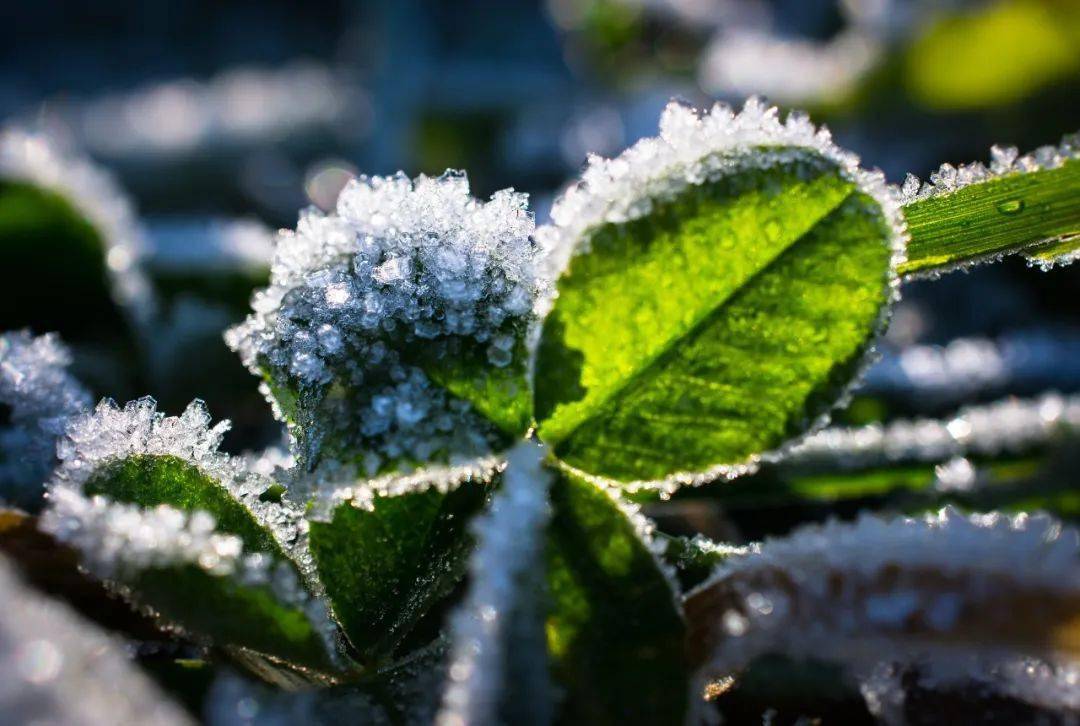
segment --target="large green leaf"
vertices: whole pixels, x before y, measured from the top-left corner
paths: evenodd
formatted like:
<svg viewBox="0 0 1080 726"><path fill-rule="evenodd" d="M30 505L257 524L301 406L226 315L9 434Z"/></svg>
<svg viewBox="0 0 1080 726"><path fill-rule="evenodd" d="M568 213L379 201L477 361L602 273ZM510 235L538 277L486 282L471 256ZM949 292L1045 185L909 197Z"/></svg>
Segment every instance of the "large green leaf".
<svg viewBox="0 0 1080 726"><path fill-rule="evenodd" d="M194 634L210 638L215 644L244 648L320 670L334 669L324 640L312 619L298 602L283 602L275 593L274 578L298 578L298 574L269 531L221 483L192 464L174 456L134 455L109 464L90 476L83 489L89 495L101 494L115 501L134 504L147 508L166 505L188 512L205 511L215 516L217 533L237 535L242 541L244 556L263 552L271 558L269 583L246 582L227 574L221 574L202 568L201 563L140 569L123 577L133 591L134 598Z"/></svg>
<svg viewBox="0 0 1080 726"><path fill-rule="evenodd" d="M547 619L548 646L554 676L563 693L558 716L565 723L617 724L632 723L681 723L687 706L689 679L683 651L684 626L672 586L633 523L609 495L591 483L570 475L559 476L552 489L554 512L549 527L547 551L549 612Z"/></svg>
<svg viewBox="0 0 1080 726"><path fill-rule="evenodd" d="M483 507L492 485L479 479L464 482L448 492L435 486L396 495L377 494L365 507L347 500L334 508L328 521L310 522L311 549L334 613L363 662L369 666L388 660L423 617L453 589L463 575L472 541L467 530L470 518Z"/></svg>
<svg viewBox="0 0 1080 726"><path fill-rule="evenodd" d="M906 262L900 268L903 274L926 273L946 270L984 259L1021 251L1037 257L1049 251L1051 260L1055 250L1066 255L1073 248L1067 243L1063 247L1057 238L1073 236L1080 232L1080 159L1070 158L1058 167L992 177L982 182L963 187L953 192L925 197L904 206L910 237Z"/></svg>
<svg viewBox="0 0 1080 726"><path fill-rule="evenodd" d="M742 463L807 428L818 415L831 407L858 367L890 295L890 231L880 206L822 157L745 172L689 189L643 218L623 224L607 224L594 231L558 281L558 297L544 325L536 363L536 412L541 434L559 457L579 469L622 480L655 479Z"/></svg>

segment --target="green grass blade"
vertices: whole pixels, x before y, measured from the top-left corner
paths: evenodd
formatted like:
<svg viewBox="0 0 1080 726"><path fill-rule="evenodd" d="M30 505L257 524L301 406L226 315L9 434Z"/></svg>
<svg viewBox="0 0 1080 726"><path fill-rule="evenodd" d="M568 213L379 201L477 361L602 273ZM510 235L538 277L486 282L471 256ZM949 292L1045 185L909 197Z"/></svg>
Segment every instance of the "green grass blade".
<svg viewBox="0 0 1080 726"><path fill-rule="evenodd" d="M914 192L918 180L904 184L910 200L904 207L910 238L906 261L900 267L901 274L908 276L941 273L982 261L996 259L1004 255L1023 252L1042 264L1075 250L1075 245L1061 240L1080 234L1080 161L1074 143L1067 141L1061 146L1044 152L1048 162L1038 162L1038 155L1019 160L1015 168L1010 164L998 173L987 174L984 167L978 165L983 180L958 186L956 180L966 171L942 167L949 179L936 191L924 186L921 193ZM996 148L998 156L1009 152ZM957 185L955 191L948 191L949 185Z"/></svg>

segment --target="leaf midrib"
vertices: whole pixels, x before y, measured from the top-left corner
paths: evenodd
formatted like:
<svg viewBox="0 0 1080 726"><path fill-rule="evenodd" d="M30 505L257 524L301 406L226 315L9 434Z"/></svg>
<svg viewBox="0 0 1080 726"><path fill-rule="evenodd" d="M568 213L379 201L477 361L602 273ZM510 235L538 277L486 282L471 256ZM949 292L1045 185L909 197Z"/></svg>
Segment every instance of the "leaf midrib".
<svg viewBox="0 0 1080 726"><path fill-rule="evenodd" d="M558 448L569 441L586 425L594 421L607 405L648 375L657 364L675 353L683 341L694 336L723 310L734 297L773 267L779 259L800 243L853 196L859 191L853 187L847 194L837 200L835 204L822 213L803 233L786 245L777 249L774 255L764 264L750 275L740 284L718 300L716 304L707 309L680 335L674 335L652 355L646 358L643 364L616 385L608 388L604 397L596 401L591 413L585 416L553 445Z"/></svg>

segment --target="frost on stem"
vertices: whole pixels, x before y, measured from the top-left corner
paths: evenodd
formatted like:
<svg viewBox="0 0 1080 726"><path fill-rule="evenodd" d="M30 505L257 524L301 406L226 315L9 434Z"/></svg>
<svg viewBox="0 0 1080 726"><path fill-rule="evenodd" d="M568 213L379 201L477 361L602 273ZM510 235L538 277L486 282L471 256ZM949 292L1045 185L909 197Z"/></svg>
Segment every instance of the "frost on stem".
<svg viewBox="0 0 1080 726"><path fill-rule="evenodd" d="M82 726L107 726L120 723L135 723L159 726L179 726L193 723L180 708L169 701L141 671L133 666L120 644L77 616L61 603L44 598L19 582L6 562L0 562L0 683L0 711L8 723L75 724Z"/></svg>
<svg viewBox="0 0 1080 726"><path fill-rule="evenodd" d="M501 695L512 687L519 693L529 693L540 702L547 701L540 694L532 693L534 684L508 684L506 661L512 657L535 660L535 673L545 670L543 644L537 644L536 652L512 654L510 649L523 646L514 642L514 618L535 594L526 581L542 554L544 528L549 516L547 493L551 475L542 468L542 449L534 443L522 443L509 453L501 491L494 499L490 511L472 525L478 544L469 564L470 588L464 602L450 617L451 651L447 685L440 710L435 722L439 726L459 726L498 722Z"/></svg>
<svg viewBox="0 0 1080 726"><path fill-rule="evenodd" d="M254 373L268 379L268 392L298 441L300 462L311 468L326 451L361 465L370 474L395 468L399 462L454 461L489 452L496 438L496 428L477 410L491 370L512 371L520 381L505 375L503 397L527 396L523 370L526 332L535 318L534 301L544 286L538 274L531 213L526 210L526 196L504 189L484 203L471 198L465 174L449 172L440 177L363 177L348 184L329 216L310 208L302 213L296 231L284 231L278 238L270 286L254 295L252 315L227 333L227 341Z"/></svg>
<svg viewBox="0 0 1080 726"><path fill-rule="evenodd" d="M763 653L775 653L835 661L849 668L857 676L869 676L882 664L931 664L938 680L985 682L991 672L1001 676L1024 658L1032 667L1019 675L1047 685L1076 676L1080 642L1076 614L1080 605L1080 535L1044 515L962 515L950 507L920 519L899 518L889 521L866 515L853 524L832 523L800 529L786 538L766 541L756 552L729 557L706 583L687 595L686 608L692 646L705 680L733 675Z"/></svg>
<svg viewBox="0 0 1080 726"><path fill-rule="evenodd" d="M56 440L63 432L67 419L90 406L90 395L67 370L71 362L70 353L55 334L34 337L24 330L0 335L0 403L7 407L9 412L0 433L0 500L34 510L41 506L43 485L56 461Z"/></svg>
<svg viewBox="0 0 1080 726"><path fill-rule="evenodd" d="M536 238L545 249L545 262L550 268L547 276L555 280L573 254L588 251L589 234L606 223L622 223L647 216L658 203L672 200L689 187L748 170L771 168L784 163L807 162L822 158L835 165L839 172L880 205L890 229L890 241L894 254L894 265L902 260L906 239L905 224L895 197L880 171L860 168L860 157L835 145L829 129L815 126L804 112L791 112L781 121L778 109L752 96L739 112L719 102L704 114L673 100L662 112L659 136L642 139L613 159L591 156L579 182L558 199L551 212L552 224L537 229Z"/></svg>
<svg viewBox="0 0 1080 726"><path fill-rule="evenodd" d="M837 464L848 469L884 465L899 462L930 462L972 454L986 456L1020 452L1042 445L1080 427L1080 394L1065 396L1055 393L1048 393L1036 399L1006 399L994 403L963 408L949 420L926 419L904 420L853 428L830 428L812 435L790 448L781 460L801 464Z"/></svg>
<svg viewBox="0 0 1080 726"><path fill-rule="evenodd" d="M246 551L239 536L217 532L215 517L204 511L187 512L165 504L151 508L113 501L102 495L87 496L85 486L96 476L128 458L146 456L173 457L192 466L218 484L250 512L298 566L305 579L315 581L314 566L308 553L303 509L284 498L281 502L260 501L270 481L246 470L241 462L217 450L229 424L228 420L209 427L210 417L202 401L192 402L180 417L168 417L157 411L154 399L142 398L121 407L109 399L101 401L94 411L71 418L57 447L60 463L48 485L48 505L41 519L41 528L80 551L85 564L96 574L107 579L126 579L148 568L194 565L212 575L228 575L249 586L270 586L280 601L304 608L329 641L330 625L323 602L309 597L291 564L266 552Z"/></svg>
<svg viewBox="0 0 1080 726"><path fill-rule="evenodd" d="M140 329L145 331L154 313L155 303L151 287L140 265L145 253L145 244L130 202L110 175L86 158L63 148L58 141L43 133L34 133L14 127L0 128L0 181L24 182L53 192L64 198L95 227L105 246L103 253L112 284L113 296Z"/></svg>
<svg viewBox="0 0 1080 726"><path fill-rule="evenodd" d="M1080 134L1071 134L1064 137L1057 146L1049 145L1042 146L1032 152L1021 156L1016 146L1002 146L996 145L991 148L991 160L989 165L979 161L968 164L962 164L958 167L944 162L937 171L931 173L927 182L921 181L918 176L909 173L898 190L898 200L904 206L924 199L948 194L969 186L1005 176L1058 168L1070 160L1080 158Z"/></svg>

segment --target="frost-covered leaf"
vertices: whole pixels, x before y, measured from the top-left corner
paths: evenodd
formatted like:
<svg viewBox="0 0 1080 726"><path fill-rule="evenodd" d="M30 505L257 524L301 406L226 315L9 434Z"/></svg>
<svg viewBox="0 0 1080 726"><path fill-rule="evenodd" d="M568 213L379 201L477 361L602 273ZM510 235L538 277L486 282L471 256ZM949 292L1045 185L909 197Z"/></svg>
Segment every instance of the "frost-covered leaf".
<svg viewBox="0 0 1080 726"><path fill-rule="evenodd" d="M642 516L618 501L616 493L572 475L562 475L552 485L553 513L548 532L548 601L547 634L552 670L561 699L557 704L558 720L568 723L681 723L687 708L689 679L684 652L685 629L675 589L655 554L649 526Z"/></svg>
<svg viewBox="0 0 1080 726"><path fill-rule="evenodd" d="M342 191L334 214L304 211L295 232L284 232L278 239L270 286L254 296L252 316L228 333L227 340L253 372L265 380L270 397L298 440L298 460L308 470L329 459L354 464L367 475L397 470L403 463L456 462L498 449L527 429L531 416L526 370L526 333L534 318L534 301L543 286L536 270L532 218L523 195L504 189L484 204L470 197L466 176L450 172L438 178L377 177L355 180Z"/></svg>
<svg viewBox="0 0 1080 726"><path fill-rule="evenodd" d="M309 535L312 555L335 616L365 665L377 665L388 660L423 617L453 589L463 576L472 542L467 529L472 516L481 510L487 500L498 466L494 462L448 470L428 468L408 477L389 477L316 495Z"/></svg>
<svg viewBox="0 0 1080 726"><path fill-rule="evenodd" d="M208 428L209 416L201 402L195 402L178 418L157 413L153 399L141 399L121 408L104 400L93 413L72 418L57 449L62 462L49 484L49 502L40 527L79 551L84 565L100 577L120 583L135 602L155 609L165 620L219 645L245 648L310 667L332 669L331 626L322 603L309 596L284 548L298 535L299 511L259 500L259 493L269 482L247 474L217 448L228 422Z"/></svg>
<svg viewBox="0 0 1080 726"><path fill-rule="evenodd" d="M684 590L697 585L703 581L725 560L731 556L745 553L745 548L728 545L715 542L700 534L689 537L671 536L658 532L653 534L662 545L662 561L675 571L681 586Z"/></svg>
<svg viewBox="0 0 1080 726"><path fill-rule="evenodd" d="M543 326L536 359L535 404L540 433L561 459L581 470L623 480L694 479L737 471L811 425L832 407L858 370L895 290L894 266L904 235L896 205L879 174L860 170L857 158L832 144L829 135L798 114L781 123L776 111L752 99L738 116L720 104L703 116L677 104L667 106L658 138L642 140L614 160L593 159L579 186L572 188L553 208L554 225L537 231L559 273L555 299Z"/></svg>
<svg viewBox="0 0 1080 726"><path fill-rule="evenodd" d="M543 449L533 442L523 442L509 453L503 483L488 512L472 526L478 544L469 564L469 590L462 604L455 610L449 622L451 648L448 678L436 726L497 723L546 725L552 719L552 697L545 646L543 581L544 533L549 514L547 495L553 473L543 470Z"/></svg>
<svg viewBox="0 0 1080 726"><path fill-rule="evenodd" d="M0 683L0 710L6 723L77 724L81 726L109 726L120 723L135 723L159 726L180 726L192 723L180 708L164 696L152 682L131 663L121 644L78 617L61 603L47 599L19 582L6 561L0 561Z"/></svg>
<svg viewBox="0 0 1080 726"><path fill-rule="evenodd" d="M944 680L978 679L1027 659L1030 664L1031 697L1038 697L1036 679L1052 691L1071 681L1075 708L1075 681L1080 649L1080 535L1045 516L963 515L948 508L926 518L885 520L865 515L855 523L808 527L726 560L711 579L686 597L686 610L692 655L703 681L730 677L765 652L836 662L850 669L855 676L866 678L881 664L906 663L930 664Z"/></svg>
<svg viewBox="0 0 1080 726"><path fill-rule="evenodd" d="M125 316L138 325L146 322L154 309L149 287L138 266L143 244L129 203L110 176L85 158L67 152L47 136L8 127L0 130L0 258L7 269L21 272L10 276L5 286L6 303L0 307L0 330L31 326L36 332L59 331L70 341L115 340L125 327Z"/></svg>
<svg viewBox="0 0 1080 726"><path fill-rule="evenodd" d="M906 262L899 268L904 275L933 274L1018 252L1031 255L1050 254L1068 242L1061 240L1080 234L1080 145L1075 135L1066 138L1057 146L1044 146L1020 158L1015 147L993 147L990 167L978 162L958 167L946 163L930 177L930 183L921 183L917 177L909 175L901 190L901 200L910 235Z"/></svg>
<svg viewBox="0 0 1080 726"><path fill-rule="evenodd" d="M67 370L71 360L70 353L54 334L32 337L27 331L0 334L0 403L10 411L0 427L0 501L35 512L42 506L45 481L56 462L56 443L68 418L90 406L90 395Z"/></svg>

